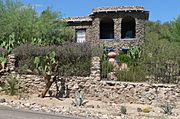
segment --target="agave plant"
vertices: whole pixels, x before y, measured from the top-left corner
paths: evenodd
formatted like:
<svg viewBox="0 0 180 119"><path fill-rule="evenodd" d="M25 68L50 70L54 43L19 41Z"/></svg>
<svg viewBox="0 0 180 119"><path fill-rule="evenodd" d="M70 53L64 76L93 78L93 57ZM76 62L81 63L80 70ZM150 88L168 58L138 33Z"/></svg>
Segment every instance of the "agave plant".
<svg viewBox="0 0 180 119"><path fill-rule="evenodd" d="M84 93L81 91L76 91L75 94L75 106L82 106L83 105L84 97Z"/></svg>
<svg viewBox="0 0 180 119"><path fill-rule="evenodd" d="M168 103L166 103L166 104L162 106L162 108L165 114L170 114L168 115L172 114L172 109L173 109L171 105Z"/></svg>
<svg viewBox="0 0 180 119"><path fill-rule="evenodd" d="M11 95L13 95L17 94L19 88L18 85L18 80L16 76L12 75L10 75L10 76L6 78L6 83L4 87L3 88L3 92L4 90L7 94Z"/></svg>
<svg viewBox="0 0 180 119"><path fill-rule="evenodd" d="M120 109L120 110L122 114L126 114L127 112L127 110L125 106L121 106Z"/></svg>

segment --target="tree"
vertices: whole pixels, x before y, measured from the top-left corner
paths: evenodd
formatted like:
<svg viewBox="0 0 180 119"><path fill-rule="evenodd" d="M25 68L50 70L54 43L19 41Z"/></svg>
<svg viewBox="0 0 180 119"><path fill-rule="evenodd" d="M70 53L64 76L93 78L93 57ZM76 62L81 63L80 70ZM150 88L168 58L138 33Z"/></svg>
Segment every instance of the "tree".
<svg viewBox="0 0 180 119"><path fill-rule="evenodd" d="M180 17L179 15L176 19L170 22L170 27L169 31L170 41L180 43Z"/></svg>
<svg viewBox="0 0 180 119"><path fill-rule="evenodd" d="M171 31L174 27L173 24L175 23L166 23L162 24L159 22L150 22L146 24L145 39L145 43L143 46L143 54L141 58L141 61L145 64L147 64L146 67L150 74L156 77L156 81L160 81L158 80L163 78L166 79L161 82L168 83L173 82L171 75L177 75L179 68L180 50L180 46L177 40L173 40L173 37L175 33L177 37L178 36L178 32L173 31L178 29L173 29L175 30ZM178 21L173 21L176 22ZM160 77L162 78L157 78Z"/></svg>
<svg viewBox="0 0 180 119"><path fill-rule="evenodd" d="M41 45L56 45L60 44L65 41L70 40L72 39L73 33L71 29L67 27L66 28L66 24L62 19L61 15L59 12L55 12L48 8L45 10L39 15L36 12L33 8L33 7L29 5L25 5L20 2L12 0L8 0L4 1L5 0L0 0L0 18L1 16L0 23L1 30L0 33L0 46L8 50L8 52L11 52L13 48L21 44L28 43L36 44Z"/></svg>

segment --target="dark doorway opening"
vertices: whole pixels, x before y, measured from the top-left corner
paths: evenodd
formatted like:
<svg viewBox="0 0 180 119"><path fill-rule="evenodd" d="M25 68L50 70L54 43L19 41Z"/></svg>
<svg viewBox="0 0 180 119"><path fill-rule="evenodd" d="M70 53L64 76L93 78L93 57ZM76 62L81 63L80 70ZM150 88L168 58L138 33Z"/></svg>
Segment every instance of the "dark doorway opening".
<svg viewBox="0 0 180 119"><path fill-rule="evenodd" d="M129 17L126 17L122 19L121 28L121 37L122 39L135 38L136 34L135 31L136 33L135 26L136 28L135 19L133 17L127 16Z"/></svg>
<svg viewBox="0 0 180 119"><path fill-rule="evenodd" d="M101 19L100 24L100 39L114 39L114 23L113 19L108 17L103 17L105 18Z"/></svg>

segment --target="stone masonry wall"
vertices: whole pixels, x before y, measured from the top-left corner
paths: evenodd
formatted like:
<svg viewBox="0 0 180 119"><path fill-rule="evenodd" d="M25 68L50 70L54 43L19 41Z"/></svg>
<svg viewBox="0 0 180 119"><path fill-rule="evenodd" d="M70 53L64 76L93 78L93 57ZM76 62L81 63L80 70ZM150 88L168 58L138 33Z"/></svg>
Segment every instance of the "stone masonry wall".
<svg viewBox="0 0 180 119"><path fill-rule="evenodd" d="M146 18L145 14L141 13L127 13L123 12L125 13L110 13L112 14L102 13L100 15L100 13L93 16L92 27L92 33L93 37L91 37L91 42L96 43L103 43L110 47L126 47L134 45L141 45L144 41L144 26L146 19ZM105 18L103 17L109 17L113 19L114 23L114 40L111 41L107 40L100 40L99 38L100 30L100 26L99 26L101 18ZM136 37L131 39L121 39L121 23L123 18L127 16L130 16L134 18L136 23Z"/></svg>
<svg viewBox="0 0 180 119"><path fill-rule="evenodd" d="M87 99L100 100L105 102L124 103L133 103L146 104L150 104L154 105L161 104L166 101L170 102L175 105L178 100L179 102L180 98L180 85L157 84L139 83L122 82L114 81L102 81L100 78L100 58L98 57L93 57L92 60L91 75L88 77L79 77L75 76L71 77L59 77L57 84L59 87L59 91L61 94L63 93L62 97L74 97L74 95L77 90L83 90L86 98ZM44 90L45 86L44 80L42 76L30 75L20 75L19 78L20 84L20 88L24 89L25 92L31 94L39 94ZM50 90L53 93L57 92L56 91L56 87L55 83L54 83ZM8 64L13 65L14 59L13 62ZM9 66L12 67L14 66Z"/></svg>
<svg viewBox="0 0 180 119"><path fill-rule="evenodd" d="M75 77L69 77L63 78L65 81L65 93L67 93L69 98L70 97L74 97L75 91L80 90L84 91L84 92L86 99L100 100L104 102L125 103L129 103L148 104L152 104L154 105L162 103L167 101L172 103L175 104L179 99L180 101L180 85L155 84L139 83L122 82L110 81L99 81L92 77L77 77L73 76ZM21 84L25 89L27 93L32 94L40 94L44 88L45 84L42 77L31 75L27 75L25 76L21 76ZM50 89L52 92L56 92L55 83ZM60 78L58 82L60 86L60 91L61 89L61 82L62 78Z"/></svg>
<svg viewBox="0 0 180 119"><path fill-rule="evenodd" d="M145 33L144 26L145 22L147 18L146 14L142 12L118 12L114 13L97 13L91 16L88 16L92 18L92 21L87 21L76 23L72 22L69 22L69 26L73 28L74 29L86 29L86 41L93 43L103 43L111 47L119 47L117 48L124 47L128 47L134 45L141 45L144 41L144 31ZM136 23L135 27L136 31L136 37L131 39L126 39L126 40L121 38L121 23L123 18L127 16L130 16L135 19L135 23ZM104 40L100 39L100 22L103 17L109 17L113 19L114 23L114 40L108 41L110 40Z"/></svg>

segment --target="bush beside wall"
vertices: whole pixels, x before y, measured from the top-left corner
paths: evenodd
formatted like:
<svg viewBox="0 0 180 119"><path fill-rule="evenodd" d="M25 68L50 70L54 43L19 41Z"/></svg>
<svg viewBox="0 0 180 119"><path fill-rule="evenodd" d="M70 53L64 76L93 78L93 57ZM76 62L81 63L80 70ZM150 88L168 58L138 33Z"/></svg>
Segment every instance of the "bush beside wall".
<svg viewBox="0 0 180 119"><path fill-rule="evenodd" d="M48 46L40 46L28 44L24 44L17 47L13 50L13 54L14 53L17 60L16 65L17 68L16 68L18 72L24 74L25 72L26 74L29 69L33 72L34 68L33 62L35 57L40 56L45 56L54 51L56 52L57 58L59 65L59 75L64 76L73 76L71 75L77 76L75 75L82 76L86 76L90 75L91 59L91 48L90 44L86 43L81 44L73 43L64 43L66 44L55 46L56 45Z"/></svg>

